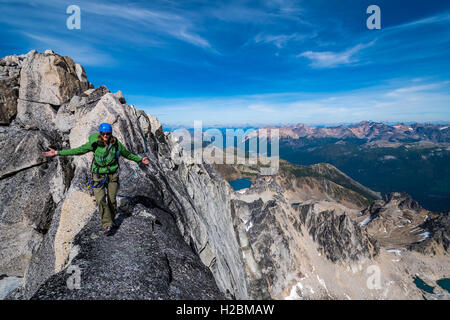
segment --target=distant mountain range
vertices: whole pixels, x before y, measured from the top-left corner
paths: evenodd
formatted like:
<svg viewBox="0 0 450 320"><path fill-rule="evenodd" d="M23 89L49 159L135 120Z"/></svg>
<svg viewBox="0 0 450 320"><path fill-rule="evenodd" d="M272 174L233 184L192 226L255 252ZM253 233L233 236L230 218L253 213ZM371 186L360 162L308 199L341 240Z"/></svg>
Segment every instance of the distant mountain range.
<svg viewBox="0 0 450 320"><path fill-rule="evenodd" d="M353 125L324 128L311 127L301 124L294 126L280 127L280 145L279 154L281 158L293 163L303 165L309 165L323 162L332 164L354 179L373 190L386 194L390 192L399 191L409 193L423 206L429 210L438 212L450 210L450 169L448 165L450 161L450 126L439 124L415 124L407 125L403 124L389 125L381 123L364 121ZM259 136L264 137L270 130L259 130Z"/></svg>
<svg viewBox="0 0 450 320"><path fill-rule="evenodd" d="M363 139L370 141L379 140L394 142L408 142L429 141L437 143L446 142L450 142L450 124L423 124L417 123L409 125L401 123L392 125L376 122L363 121L359 123L348 125L342 125L334 127L311 127L301 123L291 126L285 126L277 127L271 126L263 128L259 130L260 136L265 136L265 132L275 128L279 129L280 138L329 138L348 139L350 138Z"/></svg>

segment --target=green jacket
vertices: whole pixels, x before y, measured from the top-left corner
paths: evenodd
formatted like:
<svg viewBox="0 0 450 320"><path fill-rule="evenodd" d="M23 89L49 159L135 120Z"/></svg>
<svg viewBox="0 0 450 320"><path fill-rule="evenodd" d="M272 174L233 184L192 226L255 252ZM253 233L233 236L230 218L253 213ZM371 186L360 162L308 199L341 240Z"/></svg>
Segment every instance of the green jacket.
<svg viewBox="0 0 450 320"><path fill-rule="evenodd" d="M57 153L62 156L81 155L94 150L95 148L94 159L92 166L92 172L99 173L99 174L112 173L116 172L119 166L118 159L120 155L121 155L128 159L138 163L142 161L143 158L130 152L117 140L117 145L112 145L108 153L107 152L108 147L101 143L97 143L99 132L89 135L89 141L83 145L77 148L62 150Z"/></svg>

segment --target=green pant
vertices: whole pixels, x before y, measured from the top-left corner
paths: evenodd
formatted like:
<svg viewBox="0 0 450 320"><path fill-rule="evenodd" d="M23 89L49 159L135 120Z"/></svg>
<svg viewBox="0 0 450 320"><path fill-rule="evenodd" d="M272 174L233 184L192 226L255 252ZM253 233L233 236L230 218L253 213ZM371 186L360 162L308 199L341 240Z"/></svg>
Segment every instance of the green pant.
<svg viewBox="0 0 450 320"><path fill-rule="evenodd" d="M114 221L117 209L116 197L119 185L118 176L118 172L107 174L108 180L99 188L94 188L94 194L98 207L101 218L102 227L105 228L112 225ZM94 184L97 185L105 178L105 174L98 174L94 173L93 178Z"/></svg>

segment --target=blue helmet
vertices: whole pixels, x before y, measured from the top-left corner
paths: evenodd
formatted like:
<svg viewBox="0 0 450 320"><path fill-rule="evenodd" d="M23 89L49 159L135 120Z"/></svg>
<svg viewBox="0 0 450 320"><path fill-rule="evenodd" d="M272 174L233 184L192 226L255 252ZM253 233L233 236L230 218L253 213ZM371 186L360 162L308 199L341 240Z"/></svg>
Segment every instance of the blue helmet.
<svg viewBox="0 0 450 320"><path fill-rule="evenodd" d="M112 128L111 124L107 123L103 123L101 124L100 124L99 128L99 132L103 132L112 133Z"/></svg>

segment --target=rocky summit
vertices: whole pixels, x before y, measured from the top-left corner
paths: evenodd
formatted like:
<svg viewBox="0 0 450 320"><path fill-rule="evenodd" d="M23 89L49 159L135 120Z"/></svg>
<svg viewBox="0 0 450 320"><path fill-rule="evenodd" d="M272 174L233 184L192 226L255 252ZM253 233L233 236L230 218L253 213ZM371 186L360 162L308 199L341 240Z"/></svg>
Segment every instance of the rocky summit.
<svg viewBox="0 0 450 320"><path fill-rule="evenodd" d="M394 193L384 196L360 184L329 164L297 166L282 162L278 173L271 176L260 176L258 166L233 165L213 166L207 163L192 163L174 136L164 130L156 118L128 104L120 91L112 93L104 85L96 88L89 82L82 66L49 50L40 53L33 50L26 54L8 56L0 59L0 219L0 298L13 299L429 299L449 299L449 293L437 287L432 295L415 286L414 279L418 276L430 285L449 275L449 214L434 214L424 209L406 194ZM100 122L111 123L116 137L133 153L147 156L151 163L135 172L137 164L120 158L120 180L128 183L121 185L118 196L118 226L110 236L105 236L100 229L100 217L91 191L85 187L92 159L91 153L75 157L44 158L42 153L50 147L58 150L80 146L96 131ZM234 191L227 180L249 174L252 180L251 188ZM372 126L363 132L379 130Z"/></svg>

